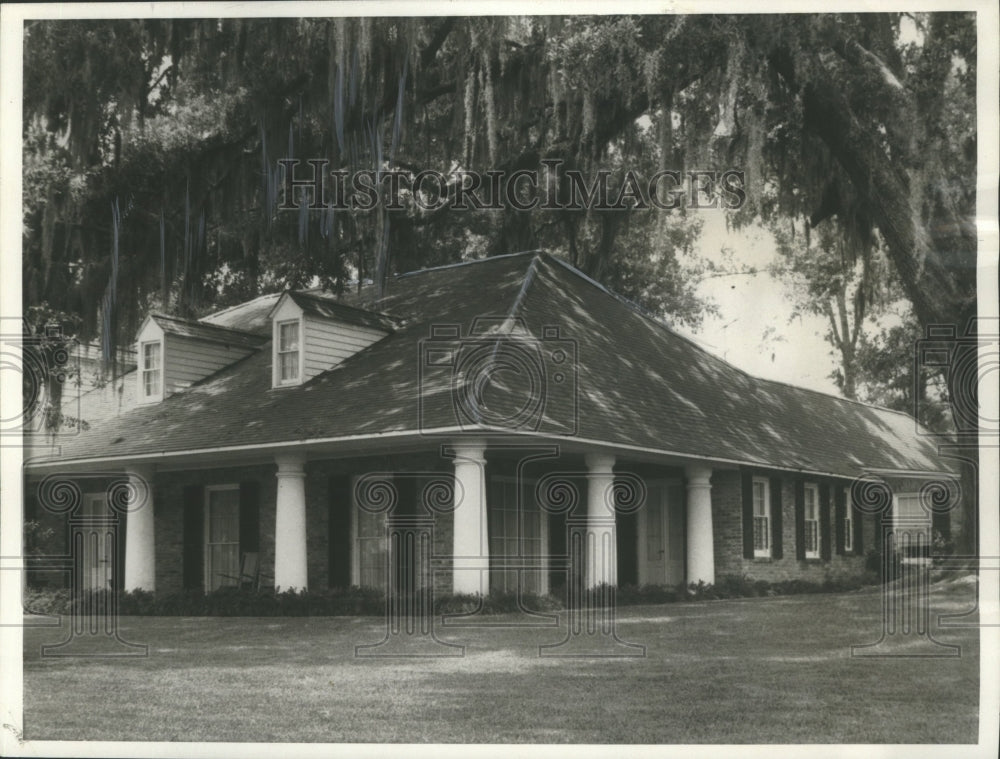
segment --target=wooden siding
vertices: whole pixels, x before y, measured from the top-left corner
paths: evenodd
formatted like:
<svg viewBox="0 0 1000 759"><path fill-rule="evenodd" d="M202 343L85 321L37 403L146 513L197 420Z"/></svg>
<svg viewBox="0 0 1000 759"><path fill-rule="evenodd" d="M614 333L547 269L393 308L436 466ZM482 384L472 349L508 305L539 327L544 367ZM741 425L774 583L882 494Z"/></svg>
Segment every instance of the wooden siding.
<svg viewBox="0 0 1000 759"><path fill-rule="evenodd" d="M304 381L309 379L337 365L346 359L384 337L385 333L377 330L306 316L303 320L304 326Z"/></svg>
<svg viewBox="0 0 1000 759"><path fill-rule="evenodd" d="M252 352L248 349L167 334L164 339L165 346L164 353L164 390L167 395L185 389L198 381L247 356Z"/></svg>

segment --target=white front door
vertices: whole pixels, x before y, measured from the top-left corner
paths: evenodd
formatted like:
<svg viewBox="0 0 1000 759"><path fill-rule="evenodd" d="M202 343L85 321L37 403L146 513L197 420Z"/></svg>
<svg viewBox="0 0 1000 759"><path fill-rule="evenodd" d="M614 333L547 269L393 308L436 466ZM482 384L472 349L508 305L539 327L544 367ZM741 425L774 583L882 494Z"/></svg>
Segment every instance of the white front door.
<svg viewBox="0 0 1000 759"><path fill-rule="evenodd" d="M82 548L83 590L111 589L113 566L113 559L110 532L108 527L82 530L83 542ZM84 495L83 506L83 517L91 519L107 520L111 517L106 495L102 493Z"/></svg>
<svg viewBox="0 0 1000 759"><path fill-rule="evenodd" d="M684 548L683 489L679 483L664 481L653 481L648 484L646 503L639 514L638 546L639 584L674 585L684 582Z"/></svg>

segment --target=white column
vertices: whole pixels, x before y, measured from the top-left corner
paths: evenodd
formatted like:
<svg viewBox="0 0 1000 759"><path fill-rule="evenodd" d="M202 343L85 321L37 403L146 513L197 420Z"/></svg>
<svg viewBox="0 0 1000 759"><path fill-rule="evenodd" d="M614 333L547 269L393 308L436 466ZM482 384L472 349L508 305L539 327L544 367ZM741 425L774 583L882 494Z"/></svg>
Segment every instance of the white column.
<svg viewBox="0 0 1000 759"><path fill-rule="evenodd" d="M712 472L710 467L690 465L686 468L687 488L687 530L686 563L688 584L702 582L709 584L714 584L714 554L710 480Z"/></svg>
<svg viewBox="0 0 1000 759"><path fill-rule="evenodd" d="M586 454L585 459L588 470L587 505L587 523L585 559L585 587L590 588L603 584L617 586L617 565L615 539L615 516L613 508L612 492L614 483L613 467L616 459L612 454Z"/></svg>
<svg viewBox="0 0 1000 759"><path fill-rule="evenodd" d="M155 591L155 544L153 470L151 466L134 466L126 470L131 491L129 503L127 507L125 545L124 591L140 590Z"/></svg>
<svg viewBox="0 0 1000 759"><path fill-rule="evenodd" d="M487 595L489 591L489 554L486 492L485 483L485 446L477 442L463 442L452 447L455 453L455 500L453 534L453 593L458 594L472 594Z"/></svg>
<svg viewBox="0 0 1000 759"><path fill-rule="evenodd" d="M303 591L307 589L307 563L306 516L304 456L293 454L275 456L277 468L276 520L275 525L275 569L274 574L275 588L280 591L291 590Z"/></svg>

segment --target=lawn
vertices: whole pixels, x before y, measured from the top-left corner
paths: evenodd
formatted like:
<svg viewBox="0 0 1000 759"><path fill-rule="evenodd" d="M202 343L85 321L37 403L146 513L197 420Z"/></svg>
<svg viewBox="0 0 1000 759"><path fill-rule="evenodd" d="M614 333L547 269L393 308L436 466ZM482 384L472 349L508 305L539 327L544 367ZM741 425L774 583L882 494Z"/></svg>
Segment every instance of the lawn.
<svg viewBox="0 0 1000 759"><path fill-rule="evenodd" d="M958 658L852 658L849 647L878 640L881 629L881 596L875 589L851 593L669 604L619 609L619 637L647 646L645 658L539 658L537 646L565 637L565 617L558 628L443 628L439 640L466 645L463 657L417 659L356 658L353 647L381 639L385 622L377 618L199 618L127 617L119 624L123 638L149 645L149 657L122 659L42 658L39 646L64 640L66 630L30 628L25 631L25 739L177 740L192 741L642 743L975 743L978 729L979 651L976 629L931 629L936 640L962 646ZM975 605L971 585L935 585L931 601L932 615L964 612ZM911 638L892 645L895 651L915 650ZM492 621L518 621L510 615Z"/></svg>

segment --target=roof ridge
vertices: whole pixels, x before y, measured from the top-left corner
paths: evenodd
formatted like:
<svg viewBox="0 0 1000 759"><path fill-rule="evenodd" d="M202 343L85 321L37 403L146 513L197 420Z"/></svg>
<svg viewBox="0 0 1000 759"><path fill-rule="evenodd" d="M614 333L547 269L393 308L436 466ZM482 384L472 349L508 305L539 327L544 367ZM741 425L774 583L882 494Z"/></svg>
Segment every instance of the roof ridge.
<svg viewBox="0 0 1000 759"><path fill-rule="evenodd" d="M223 325L216 324L212 322L204 322L200 319L193 319L166 314L159 312L152 312L148 315L154 319L160 318L168 320L186 323L209 329L221 330L256 339L262 339L261 335L247 331Z"/></svg>
<svg viewBox="0 0 1000 759"><path fill-rule="evenodd" d="M750 379L757 379L754 375L716 355L691 338L678 332L663 320L633 301L601 284L568 262L556 256L543 252L543 256L556 262L561 266L599 290L618 301L639 315L647 319L660 328L685 341L703 353L722 363Z"/></svg>
<svg viewBox="0 0 1000 759"><path fill-rule="evenodd" d="M539 251L540 256L552 260L598 289L622 303L641 316L652 322L672 335L683 340L713 359L740 373L753 382L779 385L808 392L844 402L901 415L918 423L919 421L906 412L871 403L797 385L787 382L757 376L735 365L705 348L692 338L682 334L638 304L615 292L587 275L568 262L545 251Z"/></svg>
<svg viewBox="0 0 1000 759"><path fill-rule="evenodd" d="M241 302L217 311L214 311L199 318L195 321L201 322L210 317L215 317L243 307L262 299L276 296L280 296L281 293L266 293L246 301ZM212 324L212 322L207 323Z"/></svg>
<svg viewBox="0 0 1000 759"><path fill-rule="evenodd" d="M519 256L545 254L545 251L541 249L533 249L531 250L521 251L496 255L467 261L462 261L454 263L419 269L393 275L393 279L399 279L431 272L460 267L484 263Z"/></svg>
<svg viewBox="0 0 1000 759"><path fill-rule="evenodd" d="M386 312L362 307L344 302L340 299L340 295L336 295L332 297L328 297L313 292L305 291L288 290L287 292L292 296L300 296L310 298L321 301L325 304L332 304L338 307L381 316L385 317L392 320L397 320L397 318ZM324 290L323 292L329 292Z"/></svg>
<svg viewBox="0 0 1000 759"><path fill-rule="evenodd" d="M524 275L520 288L512 303L507 315L507 321L515 320L519 311L523 308L527 295L529 289L534 281L537 271L537 264L541 257L541 252L535 252Z"/></svg>

